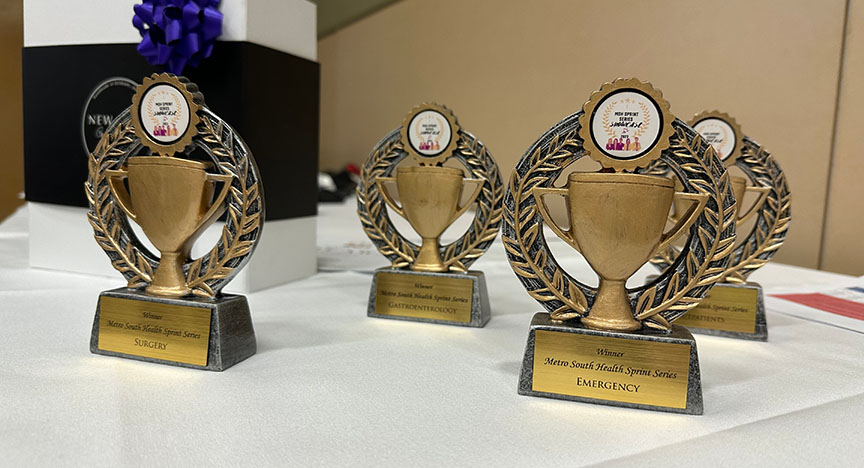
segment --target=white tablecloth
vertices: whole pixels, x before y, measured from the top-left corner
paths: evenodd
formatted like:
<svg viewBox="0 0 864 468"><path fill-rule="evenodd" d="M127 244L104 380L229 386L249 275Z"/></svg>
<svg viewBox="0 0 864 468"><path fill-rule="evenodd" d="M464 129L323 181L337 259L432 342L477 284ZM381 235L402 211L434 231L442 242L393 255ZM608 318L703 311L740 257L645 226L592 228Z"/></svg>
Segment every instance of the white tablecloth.
<svg viewBox="0 0 864 468"><path fill-rule="evenodd" d="M826 464L861 466L860 443L864 421L864 336L857 332L784 314L785 301L768 298L769 343L697 336L706 414L689 416L519 396L515 390L530 319L541 308L526 293L510 269L499 241L474 267L486 271L494 317L483 330L369 318L365 316L372 269L387 263L364 238L351 201L341 205L322 205L319 226L319 274L311 278L249 295L259 354L220 374L89 354L88 344L98 292L123 285L121 280L28 269L26 257L26 211L21 210L0 226L0 465L103 466L197 466L212 463L222 466L575 466L606 462L625 466L642 465L673 466ZM771 263L752 276L769 292L833 287L854 281L850 277ZM551 248L581 278L593 277L584 262L561 243Z"/></svg>

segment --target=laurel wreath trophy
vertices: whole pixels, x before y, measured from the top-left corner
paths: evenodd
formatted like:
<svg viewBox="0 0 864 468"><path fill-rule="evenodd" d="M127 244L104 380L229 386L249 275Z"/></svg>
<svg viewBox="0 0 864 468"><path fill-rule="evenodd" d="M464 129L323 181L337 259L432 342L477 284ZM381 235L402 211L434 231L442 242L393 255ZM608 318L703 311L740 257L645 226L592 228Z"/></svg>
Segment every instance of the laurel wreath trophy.
<svg viewBox="0 0 864 468"><path fill-rule="evenodd" d="M693 332L748 340L767 341L768 334L764 303L764 295L760 285L747 281L747 277L770 260L784 242L790 218L791 195L788 188L785 175L776 160L755 141L744 135L738 123L730 115L717 111L705 111L694 116L689 123L710 144L727 168L736 167L747 177L730 176L736 203L736 223L739 232L735 248L730 255L730 262L721 278L705 299L679 322ZM650 261L661 270L669 267L678 253L678 247L671 245ZM669 168L657 160L650 169L657 174L667 172ZM749 220L753 220L752 227L746 236L739 233ZM746 193L755 193L755 200L746 200ZM680 209L676 204L671 220L675 219Z"/></svg>
<svg viewBox="0 0 864 468"><path fill-rule="evenodd" d="M584 105L582 111L567 117L541 136L519 160L505 194L502 238L511 266L529 294L548 311L533 316L518 387L520 394L690 414L702 414L702 396L696 344L688 329L671 323L697 304L725 271L735 240L735 205L728 174L712 148L695 131L670 113L669 104L652 85L631 77L604 84ZM544 225L581 254L599 277L599 287L592 287L567 274L553 256L545 239ZM643 265L685 231L690 233L683 250L655 281L629 289L625 281ZM553 185L566 168L585 155L600 163L600 172L570 172L563 187ZM563 196L567 204L568 230L558 225L545 204L550 196ZM672 178L639 172L656 160L663 161L683 187L677 192ZM673 200L685 207L674 226L664 233Z"/></svg>
<svg viewBox="0 0 864 468"><path fill-rule="evenodd" d="M361 181L357 188L358 214L364 230L380 252L391 262L391 266L375 270L367 313L371 317L386 318L476 327L485 326L491 315L484 273L468 269L490 246L497 234L502 215L503 185L497 165L485 146L471 134L462 130L452 112L443 106L427 102L412 109L401 126L388 134L374 147L361 172ZM477 206L470 227L459 239L442 246L439 238L449 226L472 206ZM393 226L387 207L408 221L421 239L420 245L414 244ZM465 197L465 184L472 186ZM398 194L398 200L392 191L394 184Z"/></svg>
<svg viewBox="0 0 864 468"><path fill-rule="evenodd" d="M185 78L169 74L154 74L137 87L131 106L112 122L89 157L89 174L85 189L90 208L88 216L96 241L128 283L126 287L105 291L100 295L91 337L90 352L178 366L221 371L256 353L256 341L246 297L221 293L222 289L246 263L259 241L264 213L261 184L253 156L239 135L207 107L197 86ZM218 243L201 258L190 259L191 248L198 237L224 213L226 220ZM141 242L131 227L130 220L137 224L159 252L158 257Z"/></svg>

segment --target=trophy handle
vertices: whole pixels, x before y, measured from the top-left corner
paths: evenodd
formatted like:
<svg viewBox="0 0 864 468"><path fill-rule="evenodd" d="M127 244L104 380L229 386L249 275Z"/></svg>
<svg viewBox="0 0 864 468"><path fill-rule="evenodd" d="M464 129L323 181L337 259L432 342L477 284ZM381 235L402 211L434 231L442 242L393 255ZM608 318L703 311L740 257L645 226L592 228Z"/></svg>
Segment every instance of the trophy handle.
<svg viewBox="0 0 864 468"><path fill-rule="evenodd" d="M233 179L233 175L223 174L216 174L206 173L206 180L212 182L222 182L223 186L216 199L200 221L199 228L207 223L211 218L220 216L224 208L223 203L231 187L231 183Z"/></svg>
<svg viewBox="0 0 864 468"><path fill-rule="evenodd" d="M483 179L475 179L467 178L462 180L465 182L473 183L477 184L476 185L475 189L467 202L463 206L459 207L452 217L448 223L448 225L453 223L457 219L475 202L479 195L481 191L483 184L486 181Z"/></svg>
<svg viewBox="0 0 864 468"><path fill-rule="evenodd" d="M699 194L693 193L675 192L674 197L695 202L688 210L687 212L681 215L672 229L662 235L657 251L660 252L665 251L675 239L685 232L692 226L704 209L709 197L709 194Z"/></svg>
<svg viewBox="0 0 864 468"><path fill-rule="evenodd" d="M111 190L114 194L116 203L129 218L137 222L137 217L132 210L131 197L123 181L128 177L128 172L124 170L106 170L104 173L108 181Z"/></svg>
<svg viewBox="0 0 864 468"><path fill-rule="evenodd" d="M739 225L744 223L748 219L758 212L767 199L767 195L771 189L770 187L759 187L754 186L750 187L747 187L746 192L757 192L759 197L748 210L745 214L738 216L737 223ZM742 201L737 201L735 202L739 203Z"/></svg>
<svg viewBox="0 0 864 468"><path fill-rule="evenodd" d="M385 187L384 184L388 182L394 182L397 180L392 177L381 177L376 180L376 184L378 187L379 192L382 196L386 204L398 214L403 217L407 219L404 212L402 207L397 204Z"/></svg>
<svg viewBox="0 0 864 468"><path fill-rule="evenodd" d="M553 231L558 236L578 252L582 252L575 238L571 235L572 227L566 231L562 230L553 220L548 212L548 208L543 197L548 194L554 194L563 196L567 202L568 189L564 188L556 188L552 187L548 188L538 187L534 187L532 191L538 210L546 223Z"/></svg>

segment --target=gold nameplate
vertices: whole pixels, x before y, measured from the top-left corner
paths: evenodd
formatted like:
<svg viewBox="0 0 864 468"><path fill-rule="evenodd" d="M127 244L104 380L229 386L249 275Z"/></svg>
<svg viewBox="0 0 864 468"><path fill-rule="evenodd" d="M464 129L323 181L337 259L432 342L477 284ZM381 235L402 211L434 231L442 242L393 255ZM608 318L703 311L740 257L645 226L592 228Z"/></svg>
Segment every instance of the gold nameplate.
<svg viewBox="0 0 864 468"><path fill-rule="evenodd" d="M201 366L207 365L211 312L208 308L182 306L104 296L100 300L100 311L98 349Z"/></svg>
<svg viewBox="0 0 864 468"><path fill-rule="evenodd" d="M533 390L543 392L604 400L685 409L687 402L687 394L689 375L690 345L637 340L540 330L536 330L533 369Z"/></svg>
<svg viewBox="0 0 864 468"><path fill-rule="evenodd" d="M676 321L676 324L688 327L755 334L757 304L758 298L758 289L752 288L730 287L719 284L713 288L701 303Z"/></svg>
<svg viewBox="0 0 864 468"><path fill-rule="evenodd" d="M473 280L469 278L440 277L382 272L378 274L375 302L375 313L382 315L389 315L469 323L471 319Z"/></svg>

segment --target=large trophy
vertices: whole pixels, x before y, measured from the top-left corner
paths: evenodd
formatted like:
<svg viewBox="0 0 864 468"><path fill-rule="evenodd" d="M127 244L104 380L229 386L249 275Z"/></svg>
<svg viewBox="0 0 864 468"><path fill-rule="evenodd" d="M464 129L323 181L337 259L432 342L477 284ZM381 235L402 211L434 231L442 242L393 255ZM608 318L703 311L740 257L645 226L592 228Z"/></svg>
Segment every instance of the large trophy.
<svg viewBox="0 0 864 468"><path fill-rule="evenodd" d="M88 217L96 239L116 269L127 279L127 287L102 292L98 302L90 344L91 352L177 366L221 371L256 353L256 342L246 297L221 293L222 289L246 263L260 238L264 209L260 179L250 150L235 131L207 108L197 86L186 79L168 74L153 75L138 86L130 107L113 121L89 158L89 176L85 187L90 206ZM201 258L189 258L194 241L224 213L225 223L218 243ZM135 221L159 253L158 258L139 240L128 221Z"/></svg>
<svg viewBox="0 0 864 468"><path fill-rule="evenodd" d="M497 165L483 144L472 135L462 130L451 111L437 104L422 104L411 111L401 126L388 134L374 147L361 172L361 182L357 189L358 213L365 231L380 252L391 261L391 266L375 270L367 316L476 327L483 327L490 318L490 306L483 272L468 269L490 246L497 234L502 214L503 186ZM472 206L476 206L473 222L464 234L454 242L441 246L440 238L445 230ZM395 228L386 207L408 221L421 239L420 245L413 243Z"/></svg>
<svg viewBox="0 0 864 468"><path fill-rule="evenodd" d="M733 117L717 111L698 113L689 123L714 149L727 168L737 167L746 177L730 176L736 201L736 221L739 233L751 219L752 227L746 236L739 235L728 266L717 284L700 304L678 322L696 333L763 341L767 340L767 329L762 288L758 284L746 281L749 275L770 260L785 240L790 218L790 194L784 173L774 158L755 141L745 136ZM651 262L661 269L669 268L680 250L673 244L653 258ZM674 223L682 207L675 205L671 218ZM655 167L662 172L667 170L659 160Z"/></svg>
<svg viewBox="0 0 864 468"><path fill-rule="evenodd" d="M728 175L710 145L691 128L673 116L660 91L637 79L619 79L594 92L581 111L567 117L541 136L518 161L505 197L503 241L511 266L531 296L548 311L533 315L519 381L519 394L701 415L703 407L696 343L688 329L672 323L700 301L725 270L735 238L734 198ZM600 279L598 287L589 286L564 271L546 244L544 225L582 255ZM626 280L685 231L691 234L678 259L654 281L628 289ZM567 167L585 155L601 164L599 172L570 172L563 188L552 185ZM566 200L569 229L557 224L547 207L546 198L559 195ZM670 167L683 188L676 192L673 178L638 173L658 158ZM687 206L674 226L664 232L673 201Z"/></svg>

